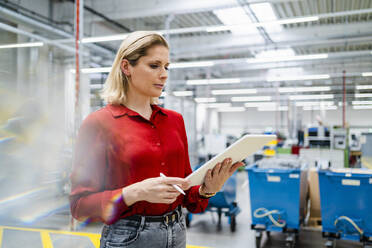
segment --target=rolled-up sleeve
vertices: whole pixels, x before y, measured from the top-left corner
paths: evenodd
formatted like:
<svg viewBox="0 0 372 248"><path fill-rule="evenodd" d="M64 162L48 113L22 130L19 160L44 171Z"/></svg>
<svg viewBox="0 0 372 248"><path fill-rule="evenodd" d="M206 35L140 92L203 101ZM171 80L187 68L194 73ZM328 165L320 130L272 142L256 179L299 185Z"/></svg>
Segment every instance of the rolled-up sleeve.
<svg viewBox="0 0 372 248"><path fill-rule="evenodd" d="M199 190L200 185L196 185L198 186L192 186L189 190L185 192L186 196L184 197L183 206L187 208L190 212L195 213L204 212L206 208L208 205L208 199L202 198L200 197ZM190 165L188 149L188 145L186 131L183 118L180 114L181 118L181 121L180 119L181 125L182 139L183 139L185 150L185 161L184 159L185 165L184 163L185 171L185 177L192 173L192 170Z"/></svg>
<svg viewBox="0 0 372 248"><path fill-rule="evenodd" d="M88 218L92 221L101 221L107 224L115 223L123 212L129 209L123 200L121 188L109 190L105 188L105 180L109 180L107 177L108 163L107 165L106 140L105 133L97 118L91 114L84 121L80 128L76 143L75 150L73 167L72 172L70 177L71 183L70 204L72 216L80 221L84 221Z"/></svg>

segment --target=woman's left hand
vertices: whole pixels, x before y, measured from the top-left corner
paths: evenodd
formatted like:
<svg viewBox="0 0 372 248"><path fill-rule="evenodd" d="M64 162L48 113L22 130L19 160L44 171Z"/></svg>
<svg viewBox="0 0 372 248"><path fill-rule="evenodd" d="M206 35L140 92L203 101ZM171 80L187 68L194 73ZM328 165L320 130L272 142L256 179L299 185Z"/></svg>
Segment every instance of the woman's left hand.
<svg viewBox="0 0 372 248"><path fill-rule="evenodd" d="M201 185L200 192L202 195L206 193L215 193L221 190L222 187L228 178L240 167L244 165L244 163L242 162L238 162L234 164L232 164L232 160L231 158L227 158L221 163L217 163L213 169L209 169L205 176L203 184Z"/></svg>

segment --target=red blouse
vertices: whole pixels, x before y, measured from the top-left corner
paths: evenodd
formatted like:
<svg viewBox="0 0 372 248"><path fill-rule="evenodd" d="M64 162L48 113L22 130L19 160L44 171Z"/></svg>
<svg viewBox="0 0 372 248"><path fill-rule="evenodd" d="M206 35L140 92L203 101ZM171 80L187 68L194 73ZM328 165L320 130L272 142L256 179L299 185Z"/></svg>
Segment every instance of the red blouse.
<svg viewBox="0 0 372 248"><path fill-rule="evenodd" d="M107 106L89 115L84 121L80 129L76 144L73 170L71 175L72 189L70 194L71 210L72 214L76 219L83 220L89 218L94 221L102 221L108 224L115 223L118 219L137 214L142 215L160 215L173 210L180 204L192 212L203 212L208 204L208 200L199 197L199 186L190 187L185 196L181 194L173 204L158 204L140 201L128 207L123 200L121 192L123 187L153 177L159 177L160 172L173 177L185 177L192 172L189 161L187 138L183 119L181 115L173 111L152 105L153 112L149 121L137 113L121 105L107 105Z"/></svg>

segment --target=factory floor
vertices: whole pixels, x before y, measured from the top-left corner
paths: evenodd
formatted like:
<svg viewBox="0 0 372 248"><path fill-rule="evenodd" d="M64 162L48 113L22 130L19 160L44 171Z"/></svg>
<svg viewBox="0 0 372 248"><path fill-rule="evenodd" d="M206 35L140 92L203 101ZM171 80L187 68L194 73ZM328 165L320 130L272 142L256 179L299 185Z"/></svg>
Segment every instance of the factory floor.
<svg viewBox="0 0 372 248"><path fill-rule="evenodd" d="M57 188L52 188L41 185L33 188L21 187L17 183L6 178L0 178L0 225L0 248L64 248L68 247L79 248L99 248L100 224L91 224L84 226L78 226L77 231L70 231L70 219L67 196L59 193ZM209 212L194 215L187 232L187 248L207 247L224 248L256 247L255 231L250 230L250 214L249 191L246 180L247 176L245 172L239 172L237 178L237 202L242 211L237 217L236 231L232 233L226 217L222 216L221 228L217 228L217 214ZM312 248L324 247L324 241L321 236L321 229L311 228L304 228L300 233L295 247ZM286 235L279 233L272 233L269 240L264 233L261 243L262 248L273 248L286 247ZM347 248L362 247L358 242L337 241L336 248ZM32 185L38 185L34 181Z"/></svg>

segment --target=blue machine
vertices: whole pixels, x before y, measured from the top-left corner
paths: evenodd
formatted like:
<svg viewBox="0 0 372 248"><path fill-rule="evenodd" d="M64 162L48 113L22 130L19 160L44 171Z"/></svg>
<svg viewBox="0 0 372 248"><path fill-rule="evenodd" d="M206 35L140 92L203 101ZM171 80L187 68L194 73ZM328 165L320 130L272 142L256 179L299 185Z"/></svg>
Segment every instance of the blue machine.
<svg viewBox="0 0 372 248"><path fill-rule="evenodd" d="M300 168L286 168L282 167L264 168L260 168L256 163L246 169L248 173L249 182L252 222L251 228L256 230L256 246L260 247L263 230L269 236L271 231L279 232L283 232L287 234L286 242L289 247L293 247L301 224L305 216L305 211L307 188L307 171Z"/></svg>
<svg viewBox="0 0 372 248"><path fill-rule="evenodd" d="M340 171L332 170L319 170L319 183L320 197L323 232L323 237L327 238L326 246L331 248L336 239L352 240L362 242L363 246L372 245L372 171L368 170L361 170L357 171L349 170Z"/></svg>
<svg viewBox="0 0 372 248"><path fill-rule="evenodd" d="M221 219L222 213L228 217L231 231L235 233L236 227L236 217L241 211L236 202L236 176L237 172L235 172L225 183L222 189L214 196L209 199L209 203L207 207L206 211L214 212L218 212L218 228L222 227L221 226ZM192 214L188 213L186 216L186 223L188 227L192 219Z"/></svg>

